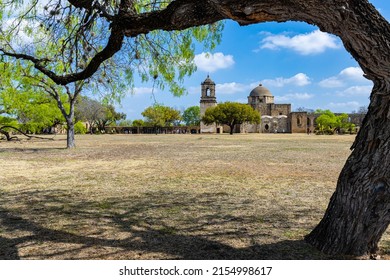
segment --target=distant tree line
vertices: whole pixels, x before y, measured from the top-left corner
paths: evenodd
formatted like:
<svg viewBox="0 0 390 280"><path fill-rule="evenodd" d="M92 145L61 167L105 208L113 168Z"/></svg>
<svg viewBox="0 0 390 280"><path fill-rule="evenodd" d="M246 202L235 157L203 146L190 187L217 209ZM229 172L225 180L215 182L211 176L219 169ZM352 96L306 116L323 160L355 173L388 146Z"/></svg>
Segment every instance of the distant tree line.
<svg viewBox="0 0 390 280"><path fill-rule="evenodd" d="M32 90L26 88L23 90L19 89L17 93L8 91L0 91L0 134L8 140L13 140L12 132L16 131L20 133L29 135L34 134L47 134L54 133L59 129L67 130L67 123L59 108L52 103L56 102L51 98L45 96ZM106 104L88 97L83 96L79 96L75 105L74 128L76 133L82 134L87 133L98 133L104 131L107 126L117 122L126 118L125 114L117 112L112 104ZM66 99L66 95L60 98ZM88 132L86 125L88 125Z"/></svg>
<svg viewBox="0 0 390 280"><path fill-rule="evenodd" d="M117 112L113 105L85 96L78 96L75 105L75 132L80 134L89 133L100 133L105 132L108 126L134 127L150 127L155 128L179 126L200 126L201 119L206 124L216 124L229 126L232 132L235 125L246 122L255 123L260 123L260 115L248 105L232 102L220 103L215 107L207 109L205 115L201 118L199 106L191 106L182 111L162 104L155 104L146 108L142 113L143 119L128 120L124 113ZM0 91L0 133L9 140L11 131L16 129L23 133L35 134L54 133L56 125L66 129L66 122L59 108L53 105L54 100L26 87L15 94L5 91ZM355 129L354 125L347 114L336 114L328 110L314 110L301 107L296 110L320 115L316 118L316 134L352 133ZM352 113L362 114L366 113L366 108L362 107ZM60 98L67 99L66 94Z"/></svg>
<svg viewBox="0 0 390 280"><path fill-rule="evenodd" d="M300 107L295 110L298 112L306 112L309 114L313 114L317 115L315 121L316 127L315 134L327 134L329 135L337 133L341 134L348 133L352 133L356 132L357 124L353 122L351 116L345 113L335 113L329 110L323 110L319 109L315 110L303 107ZM355 110L351 111L351 115L363 115L367 114L367 107L362 106Z"/></svg>
<svg viewBox="0 0 390 280"><path fill-rule="evenodd" d="M192 106L180 111L174 108L160 104L155 104L145 109L142 113L144 119L128 120L124 113L117 112L113 105L85 96L79 96L75 102L74 125L75 133L80 134L90 133L92 134L105 132L107 126L138 127L152 127L156 128L160 127L183 126L199 126L201 118L199 106ZM58 128L67 129L66 121L63 115L53 99L29 89L20 90L16 93L5 91L0 91L0 134L9 140L13 137L10 136L12 131L19 131L20 133L33 134L55 133ZM68 96L64 95L60 97L65 100Z"/></svg>
<svg viewBox="0 0 390 280"><path fill-rule="evenodd" d="M155 128L162 127L185 126L199 126L201 118L200 113L200 106L192 106L187 108L183 111L178 110L174 108L160 104L155 104L148 107L141 113L144 119L124 120L117 122L117 126L130 127L130 126L137 127L151 127Z"/></svg>
<svg viewBox="0 0 390 280"><path fill-rule="evenodd" d="M113 124L126 119L126 114L122 113L116 111L114 106L110 104L105 104L96 100L81 95L79 99L76 103L75 108L76 108L75 113L76 124L82 122L88 123L88 133L99 133L104 132L106 127ZM76 127L76 131L78 130Z"/></svg>
<svg viewBox="0 0 390 280"><path fill-rule="evenodd" d="M145 109L142 113L143 119L137 119L133 121L119 122L119 125L138 127L152 127L156 132L158 128L164 127L181 126L199 126L201 121L208 125L215 123L219 125L226 125L230 127L230 133L233 134L234 126L245 122L256 123L260 123L260 114L248 105L235 102L224 102L226 103L221 103L214 107L206 109L205 116L201 117L199 106L193 106L189 107L182 112L176 109L160 104L156 104Z"/></svg>

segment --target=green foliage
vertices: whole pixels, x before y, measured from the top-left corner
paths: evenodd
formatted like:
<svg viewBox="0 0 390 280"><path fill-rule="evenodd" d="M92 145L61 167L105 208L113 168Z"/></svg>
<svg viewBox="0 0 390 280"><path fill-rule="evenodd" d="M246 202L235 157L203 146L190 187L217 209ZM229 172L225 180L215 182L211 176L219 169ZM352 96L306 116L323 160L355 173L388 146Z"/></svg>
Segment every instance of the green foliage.
<svg viewBox="0 0 390 280"><path fill-rule="evenodd" d="M104 131L106 127L107 126L120 120L124 120L126 118L126 114L118 112L116 112L115 107L112 105L105 105L103 106L104 110L104 113L102 118L97 119L96 124L98 128L100 131Z"/></svg>
<svg viewBox="0 0 390 280"><path fill-rule="evenodd" d="M22 66L18 63L13 66L8 63L0 63L0 68L3 74L1 78L2 90L0 90L0 112L13 117L20 123L20 130L27 131L33 133L38 133L45 129L60 123L64 122L64 118L61 113L55 100L49 96L49 94L39 87L33 87L31 78L22 75L27 75L28 71L26 70L22 71ZM14 76L13 77L13 73L18 75Z"/></svg>
<svg viewBox="0 0 390 280"><path fill-rule="evenodd" d="M16 128L18 128L19 125L16 119L9 117L0 115L0 127L7 126L12 126Z"/></svg>
<svg viewBox="0 0 390 280"><path fill-rule="evenodd" d="M105 118L105 109L102 103L98 102L98 101L88 97L80 96L79 97L75 105L75 116L76 120L81 121L88 122L89 132L93 133L94 129L97 125L98 120L101 119Z"/></svg>
<svg viewBox="0 0 390 280"><path fill-rule="evenodd" d="M231 128L230 133L233 134L233 129L235 125L245 123L243 122L256 123L260 123L260 116L259 112L253 109L250 105L233 102L225 102L213 107L207 109L204 116L202 120L205 124L209 125L213 123L222 124L226 124Z"/></svg>
<svg viewBox="0 0 390 280"><path fill-rule="evenodd" d="M90 134L97 130L98 131L104 131L106 126L126 118L126 115L122 113L116 112L115 107L112 105L103 103L88 97L80 96L77 101L75 108L75 116L77 120L81 120L87 122L90 129Z"/></svg>
<svg viewBox="0 0 390 280"><path fill-rule="evenodd" d="M346 132L347 131L351 133L354 129L355 125L350 122L349 123L349 119L348 114L344 113L341 114L336 116L334 113L329 110L316 110L317 115L318 114L322 114L320 116L316 118L317 129L317 133L320 134L334 134L335 132L342 133Z"/></svg>
<svg viewBox="0 0 390 280"><path fill-rule="evenodd" d="M145 126L145 122L141 119L137 119L132 122L132 126L137 127L141 127Z"/></svg>
<svg viewBox="0 0 390 280"><path fill-rule="evenodd" d="M85 134L87 133L87 129L85 125L85 124L80 121L76 122L74 126L75 134Z"/></svg>
<svg viewBox="0 0 390 280"><path fill-rule="evenodd" d="M134 124L133 123L131 120L127 119L123 120L117 121L117 126L124 127L130 127Z"/></svg>
<svg viewBox="0 0 390 280"><path fill-rule="evenodd" d="M170 92L175 96L180 96L186 93L187 89L182 86L185 77L192 75L196 70L196 66L194 62L195 52L195 41L202 43L205 50L209 51L213 49L220 43L224 24L220 22L214 24L189 28L182 31L153 31L146 35L140 35L135 38L128 47L132 50L127 58L132 66L131 70L126 70L129 79L133 78L133 73L137 71L143 82L153 81L156 87L162 90L168 87Z"/></svg>
<svg viewBox="0 0 390 280"><path fill-rule="evenodd" d="M201 116L200 111L200 107L198 106L192 106L188 108L183 112L182 118L184 122L187 126L199 126L200 124Z"/></svg>
<svg viewBox="0 0 390 280"><path fill-rule="evenodd" d="M28 55L39 58L46 58L45 67L60 76L69 75L83 71L95 56L99 56L100 52L105 48L111 33L111 20L107 20L97 9L90 12L84 9L76 9L66 1L49 1L46 5L34 0L14 1L0 2L0 25L2 29L0 36L0 48L10 52L23 49ZM181 84L185 77L193 74L196 69L194 58L195 46L200 43L206 51L212 50L220 43L223 29L223 21L213 24L189 28L181 31L166 31L158 30L132 37L127 38L123 41L122 50L102 64L97 71L89 80L87 87L104 95L109 100L119 101L124 95L128 88L133 88L134 77L137 72L143 81L153 81L156 87L163 89L167 86L174 95L179 96L187 91ZM140 0L131 2L134 7L135 12L139 14L162 10L172 1L165 1L153 2ZM119 10L120 1L104 1L104 9L114 16ZM29 47L25 48L28 41Z"/></svg>
<svg viewBox="0 0 390 280"><path fill-rule="evenodd" d="M11 135L9 134L13 131L12 127L18 129L19 127L17 120L13 118L5 116L3 116L0 114L0 140L4 139L3 138L1 135L3 135L7 140L11 140Z"/></svg>
<svg viewBox="0 0 390 280"><path fill-rule="evenodd" d="M143 82L152 81L154 86L161 89L168 87L174 96L183 95L187 91L182 85L185 77L193 74L196 69L194 62L195 42L202 43L206 50L211 50L220 42L223 26L223 22L190 28L182 31L166 31L158 30L132 37L121 38L120 34L112 37L112 19L97 9L89 10L75 7L80 1L59 1L48 1L42 5L42 1L26 0L24 1L0 1L0 53L4 62L15 68L7 73L20 83L26 85L45 96L50 96L62 114L61 120L66 120L68 125L74 122L74 103L81 92L87 91L100 96L108 104L120 101L128 90L134 88L134 76L138 73ZM140 0L128 2L133 6L135 13L142 13L163 10L171 1L153 2ZM70 83L48 77L52 74L58 78L72 77L82 72L87 73L86 68L93 69L94 75L84 80ZM106 107L108 117L96 124L101 130L108 124L124 118L123 114L119 115ZM121 1L104 1L104 11L115 17L120 9ZM108 50L109 56L100 64L92 65L96 58L102 56L103 50ZM27 114L30 129L38 130L34 118ZM74 147L73 133L68 133L67 148ZM113 48L113 37L122 43L118 49ZM40 108L39 111L46 116L45 109ZM31 61L40 61L35 66ZM6 86L12 88L12 82Z"/></svg>
<svg viewBox="0 0 390 280"><path fill-rule="evenodd" d="M142 115L146 118L145 122L146 126L158 127L171 126L178 123L181 119L181 116L179 111L170 107L165 106L158 104L154 105L147 108L142 112Z"/></svg>
<svg viewBox="0 0 390 280"><path fill-rule="evenodd" d="M320 116L316 118L317 129L319 134L333 134L337 126L338 120L335 114L329 110L316 110L317 115L318 114L322 114Z"/></svg>
<svg viewBox="0 0 390 280"><path fill-rule="evenodd" d="M212 50L221 40L223 22L190 28L182 31L167 31L157 30L135 36L122 37L119 33L113 35L114 29L112 25L121 9L122 1L92 1L97 5L102 5L103 12L98 8L89 10L82 8L86 1L46 1L23 0L19 1L0 1L0 53L3 61L13 66L18 65L14 72L9 72L13 79L21 79L21 83L49 94L62 114L68 125L74 122L74 103L82 90L100 95L107 105L119 102L129 89L134 89L134 77L137 72L143 82L153 81L153 86L163 90L167 86L175 97L182 95L187 91L182 85L185 77L194 73L196 69L194 61L196 41L202 44L206 50ZM128 1L126 9L139 14L162 10L173 1L140 1ZM108 124L125 117L114 114L97 124L100 131ZM81 73L87 74L83 80L77 82L63 81L65 77L73 77ZM73 133L68 133L67 148L75 147ZM65 92L67 100L61 99ZM107 116L112 110L108 108ZM104 56L104 62L99 61ZM93 69L89 74L87 69Z"/></svg>

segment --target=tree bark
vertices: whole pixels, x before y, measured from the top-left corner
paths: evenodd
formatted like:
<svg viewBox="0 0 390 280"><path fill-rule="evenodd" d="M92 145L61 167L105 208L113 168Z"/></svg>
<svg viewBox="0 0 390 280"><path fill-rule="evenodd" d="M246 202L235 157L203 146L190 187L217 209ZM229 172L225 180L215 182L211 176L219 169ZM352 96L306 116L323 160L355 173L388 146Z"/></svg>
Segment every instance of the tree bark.
<svg viewBox="0 0 390 280"><path fill-rule="evenodd" d="M6 136L7 141L11 141L14 139L19 139L15 136L10 136L10 134L9 132L5 130L3 130L7 128L15 130L25 136L29 138L29 139L34 138L48 140L53 140L53 138L39 137L40 136L30 135L13 126L7 125L4 126L0 127L0 133Z"/></svg>
<svg viewBox="0 0 390 280"><path fill-rule="evenodd" d="M361 255L377 253L378 247L378 242L388 227L390 220L390 83L390 39L390 25L375 9L367 0L320 1L294 0L286 1L212 1L222 3L231 3L221 8L225 14L243 24L273 20L279 21L290 20L304 21L319 26L322 31L338 35L342 40L345 47L357 61L363 70L366 77L374 82L369 110L365 118L361 129L352 147L353 151L340 174L335 192L332 197L323 219L315 229L304 239L308 242L327 254L340 254Z"/></svg>
<svg viewBox="0 0 390 280"><path fill-rule="evenodd" d="M339 177L336 190L331 199L321 223L304 239L325 253L333 254L363 255L376 253L378 249L378 242L390 223L390 141L390 100L389 96L390 86L389 82L377 82L372 93L371 103L362 128L353 146L353 151L346 163Z"/></svg>
<svg viewBox="0 0 390 280"><path fill-rule="evenodd" d="M229 125L230 129L230 135L233 135L234 131L235 124L231 125Z"/></svg>
<svg viewBox="0 0 390 280"><path fill-rule="evenodd" d="M75 141L75 137L74 122L73 118L68 118L67 116L66 120L67 124L67 148L70 149L77 147L76 146Z"/></svg>
<svg viewBox="0 0 390 280"><path fill-rule="evenodd" d="M390 55L390 25L367 0L290 0L286 1L264 0L212 0L204 1L178 0L173 2L163 11L138 15L123 13L117 26L128 36L135 36L141 33L145 34L155 29L170 30L179 30L192 26L214 22L223 19L233 19L242 25L270 21L284 22L289 20L302 21L316 25L323 31L334 34L340 37L346 49L357 61L364 72L366 77L374 82L369 110L353 146L353 151L339 177L336 190L332 197L327 210L321 222L305 239L327 254L342 254L363 255L377 252L379 239L389 226L390 214L390 108Z"/></svg>
<svg viewBox="0 0 390 280"><path fill-rule="evenodd" d="M0 133L4 135L5 136L7 141L11 141L12 139L12 138L9 133L10 132L8 132L4 130L3 131L3 127L0 128Z"/></svg>
<svg viewBox="0 0 390 280"><path fill-rule="evenodd" d="M68 92L69 99L70 98L71 99L69 103L70 107L69 114L66 114L65 110L62 110L67 123L67 148L70 149L74 148L76 147L75 140L74 118L75 104L75 98L72 99Z"/></svg>

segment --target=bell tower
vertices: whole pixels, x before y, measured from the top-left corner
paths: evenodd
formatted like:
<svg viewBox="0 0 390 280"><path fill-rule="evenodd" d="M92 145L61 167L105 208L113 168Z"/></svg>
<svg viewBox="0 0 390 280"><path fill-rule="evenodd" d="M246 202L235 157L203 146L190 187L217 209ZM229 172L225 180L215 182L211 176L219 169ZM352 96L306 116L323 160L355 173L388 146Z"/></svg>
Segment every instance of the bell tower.
<svg viewBox="0 0 390 280"><path fill-rule="evenodd" d="M206 79L201 84L201 90L200 109L201 117L203 117L207 109L211 107L215 107L217 104L215 93L215 83L210 79L209 74ZM205 125L201 120L200 128L200 132L203 133L216 133L217 129L216 124L209 125Z"/></svg>
<svg viewBox="0 0 390 280"><path fill-rule="evenodd" d="M215 90L215 83L210 79L209 75L208 75L204 82L201 83L201 103L202 101L207 103L207 101L216 103Z"/></svg>

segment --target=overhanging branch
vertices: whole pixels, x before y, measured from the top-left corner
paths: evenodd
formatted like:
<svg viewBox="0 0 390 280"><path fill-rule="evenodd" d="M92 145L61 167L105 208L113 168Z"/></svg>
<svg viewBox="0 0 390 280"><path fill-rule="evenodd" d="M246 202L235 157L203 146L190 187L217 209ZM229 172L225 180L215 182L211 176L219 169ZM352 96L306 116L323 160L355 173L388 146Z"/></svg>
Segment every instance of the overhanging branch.
<svg viewBox="0 0 390 280"><path fill-rule="evenodd" d="M137 14L127 7L134 2L130 0L122 0L118 14L112 16L111 25L111 33L105 48L94 56L82 71L64 75L53 72L46 65L46 61L20 54L11 54L15 58L28 60L34 63L35 68L47 76L59 85L64 85L91 77L99 68L104 61L110 58L122 48L124 37L134 37L157 30L183 30L191 27L209 24L225 19L231 19L243 25L271 21L283 22L289 20L302 21L319 26L321 30L339 36L342 40L347 51L353 55L369 79L384 79L390 77L390 58L384 54L390 44L388 39L390 32L390 25L367 0L354 1L350 0L315 0L311 1L301 0L278 1L274 0L207 0L203 1L189 0L174 0L163 10ZM94 1L88 0L78 1L68 0L71 4L78 8L91 9Z"/></svg>
<svg viewBox="0 0 390 280"><path fill-rule="evenodd" d="M107 44L105 48L100 52L95 55L90 61L84 70L79 72L65 75L60 75L48 69L46 65L50 60L45 58L41 59L29 55L18 53L12 53L0 48L0 51L3 55L15 58L32 62L35 68L51 79L55 83L59 85L66 85L73 82L77 81L84 80L92 76L99 68L102 63L113 56L117 52L121 49L123 42L124 36L122 31L116 27L113 27L113 29Z"/></svg>

